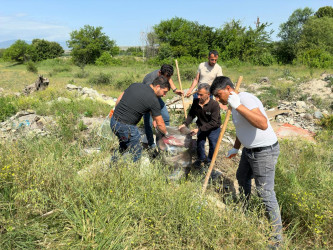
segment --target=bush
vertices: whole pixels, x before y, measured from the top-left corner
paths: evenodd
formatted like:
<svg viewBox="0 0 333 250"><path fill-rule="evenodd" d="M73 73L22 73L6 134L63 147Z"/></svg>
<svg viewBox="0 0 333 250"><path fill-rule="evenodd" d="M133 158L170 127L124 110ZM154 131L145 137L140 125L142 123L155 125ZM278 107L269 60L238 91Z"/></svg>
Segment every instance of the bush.
<svg viewBox="0 0 333 250"><path fill-rule="evenodd" d="M78 71L80 72L74 74L74 77L81 78L85 78L89 76L89 72L86 71L82 69L83 70Z"/></svg>
<svg viewBox="0 0 333 250"><path fill-rule="evenodd" d="M60 73L63 72L71 72L72 70L72 68L68 65L64 65L56 67L55 67L52 72L54 74Z"/></svg>
<svg viewBox="0 0 333 250"><path fill-rule="evenodd" d="M192 81L195 77L197 73L197 71L193 69L186 69L181 72L181 77L185 80Z"/></svg>
<svg viewBox="0 0 333 250"><path fill-rule="evenodd" d="M327 52L320 49L310 49L300 53L297 57L297 58L294 63L298 63L309 66L309 67L318 68L332 68L333 66L333 55Z"/></svg>
<svg viewBox="0 0 333 250"><path fill-rule="evenodd" d="M323 127L331 131L333 131L333 115L327 115L325 116L321 119L319 124Z"/></svg>
<svg viewBox="0 0 333 250"><path fill-rule="evenodd" d="M10 116L16 113L17 111L17 107L12 102L13 100L11 98L7 97L0 97L0 119L1 123L3 121Z"/></svg>
<svg viewBox="0 0 333 250"><path fill-rule="evenodd" d="M131 76L126 75L126 76L118 80L117 79L116 87L121 89L125 89L130 86L133 82L133 78L129 77Z"/></svg>
<svg viewBox="0 0 333 250"><path fill-rule="evenodd" d="M263 52L265 53L260 53L256 56L253 56L252 60L251 61L254 65L267 66L268 66L272 65L275 61L275 60L271 53L267 52Z"/></svg>
<svg viewBox="0 0 333 250"><path fill-rule="evenodd" d="M34 73L38 73L38 70L36 65L31 61L29 61L26 65L27 71Z"/></svg>
<svg viewBox="0 0 333 250"><path fill-rule="evenodd" d="M101 72L99 74L94 76L90 78L89 83L96 85L107 85L111 84L112 80L112 78L113 78L111 74L108 74Z"/></svg>

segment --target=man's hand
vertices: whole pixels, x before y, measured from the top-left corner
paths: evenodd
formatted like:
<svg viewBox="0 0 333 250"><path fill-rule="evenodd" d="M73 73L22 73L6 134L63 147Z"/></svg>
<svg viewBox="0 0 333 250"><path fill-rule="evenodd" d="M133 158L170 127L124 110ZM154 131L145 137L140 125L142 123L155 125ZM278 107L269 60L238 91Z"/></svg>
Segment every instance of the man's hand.
<svg viewBox="0 0 333 250"><path fill-rule="evenodd" d="M241 104L240 100L239 95L234 92L231 92L228 98L228 103L232 108L237 109Z"/></svg>
<svg viewBox="0 0 333 250"><path fill-rule="evenodd" d="M227 156L225 157L230 159L236 156L239 150L234 148L230 149L232 150L229 150Z"/></svg>
<svg viewBox="0 0 333 250"><path fill-rule="evenodd" d="M185 127L185 124L183 124L179 126L178 129L179 130L184 127Z"/></svg>
<svg viewBox="0 0 333 250"><path fill-rule="evenodd" d="M193 91L188 90L185 96L187 98L191 96L191 92Z"/></svg>
<svg viewBox="0 0 333 250"><path fill-rule="evenodd" d="M184 91L183 93L183 90L180 90L178 89L174 91L174 93L180 96L183 95Z"/></svg>
<svg viewBox="0 0 333 250"><path fill-rule="evenodd" d="M193 136L197 134L199 130L197 127L195 130L194 128L191 132L191 136Z"/></svg>
<svg viewBox="0 0 333 250"><path fill-rule="evenodd" d="M156 120L155 122L153 119L152 125L155 129L157 126Z"/></svg>

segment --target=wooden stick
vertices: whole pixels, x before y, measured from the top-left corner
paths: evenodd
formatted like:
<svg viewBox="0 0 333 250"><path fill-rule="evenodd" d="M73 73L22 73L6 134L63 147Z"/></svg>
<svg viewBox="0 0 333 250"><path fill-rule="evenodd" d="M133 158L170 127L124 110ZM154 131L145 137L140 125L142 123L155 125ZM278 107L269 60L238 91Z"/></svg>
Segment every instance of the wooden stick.
<svg viewBox="0 0 333 250"><path fill-rule="evenodd" d="M223 138L231 112L231 109L228 109L221 131L219 135L218 139L210 165L204 181L202 192L202 196L204 194L207 188L208 181L214 166L217 155L219 150L220 144ZM239 88L243 78L244 77L240 76L236 85L235 91L236 90L237 92Z"/></svg>
<svg viewBox="0 0 333 250"><path fill-rule="evenodd" d="M175 60L176 66L178 79L180 87L181 92L182 90L182 86L180 76L178 65L177 59ZM181 96L184 110L185 120L187 117L186 108L185 106L184 95Z"/></svg>
<svg viewBox="0 0 333 250"><path fill-rule="evenodd" d="M183 98L179 98L175 100L170 103L167 103L166 106L172 105L173 104L181 100ZM192 93L189 95L189 97L197 93L199 91L196 91Z"/></svg>

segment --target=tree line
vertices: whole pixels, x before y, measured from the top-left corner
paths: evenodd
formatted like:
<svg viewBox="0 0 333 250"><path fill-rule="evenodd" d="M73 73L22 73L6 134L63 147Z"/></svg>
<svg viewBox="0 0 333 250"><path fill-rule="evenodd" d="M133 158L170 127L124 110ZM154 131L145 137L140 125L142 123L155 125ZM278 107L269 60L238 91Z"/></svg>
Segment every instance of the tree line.
<svg viewBox="0 0 333 250"><path fill-rule="evenodd" d="M257 24L255 28L243 26L239 20L233 20L218 28L211 27L181 18L175 17L169 20L164 20L153 26L152 31L147 33L145 37L146 48L141 53L154 62L159 63L176 58L181 58L185 61L195 61L207 57L208 52L213 49L218 51L222 60L234 63L247 62L257 65L267 66L276 63L283 64L298 63L313 67L333 67L333 8L329 6L319 8L315 13L311 8L298 9L293 12L286 22L281 24L278 35L280 41L272 41L271 36L274 30L268 30L271 24L267 23ZM73 62L82 68L86 64L109 65L116 64L118 60L113 57L119 54L119 48L114 41L102 32L103 27L94 27L86 24L82 29L71 32L67 44L70 49ZM20 39L3 52L3 59L20 62L31 61L35 62L60 56L65 52L58 43L39 39L34 39L30 45Z"/></svg>

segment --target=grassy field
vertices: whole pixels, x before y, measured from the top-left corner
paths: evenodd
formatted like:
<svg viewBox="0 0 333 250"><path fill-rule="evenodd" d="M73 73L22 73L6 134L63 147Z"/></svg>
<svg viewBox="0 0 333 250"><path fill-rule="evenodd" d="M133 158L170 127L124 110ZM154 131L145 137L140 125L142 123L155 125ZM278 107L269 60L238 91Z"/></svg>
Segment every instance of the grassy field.
<svg viewBox="0 0 333 250"><path fill-rule="evenodd" d="M94 88L100 93L115 97L133 82L140 82L147 73L159 67L140 63L124 66L101 67L86 66L84 71L72 65L68 60L56 59L37 64L38 74L28 72L25 66L0 62L0 86L8 96L0 98L0 118L5 119L19 110L34 109L39 115L53 115L57 124L49 137L22 137L14 141L0 141L0 249L29 248L78 249L265 249L268 243L270 229L261 204L257 197L252 197L249 211L244 212L241 204L227 194L216 193L213 188L209 188L205 196L201 196L202 179L196 176L177 182L167 182L166 177L170 172L161 161L157 160L144 168L141 163L130 163L123 158L116 167L108 168L110 151L117 146L117 141L100 138L94 130L88 135L77 125L88 110L91 117L107 116L110 106L88 100L80 101L64 88L68 83ZM316 134L316 144L300 140L280 140L281 150L276 172L276 192L281 209L286 249L333 249L333 146L332 130L324 129ZM290 66L255 67L250 65L230 66L222 64L224 74L236 81L239 75L244 75L244 85L249 85L263 77L268 77L275 88L291 87L299 82L318 77L324 70ZM50 79L50 87L44 91L18 97L13 94L35 81L39 73ZM188 89L195 74L197 65L183 67L179 64L183 87ZM71 98L71 103L45 104L59 97ZM100 153L84 154L83 148L101 148ZM281 84L277 79L292 77L294 81ZM225 208L221 209L212 199L225 202ZM174 80L178 87L177 76Z"/></svg>

